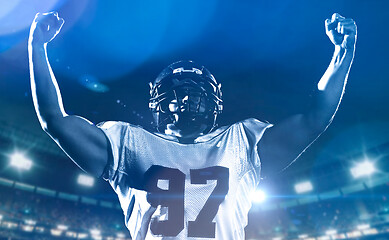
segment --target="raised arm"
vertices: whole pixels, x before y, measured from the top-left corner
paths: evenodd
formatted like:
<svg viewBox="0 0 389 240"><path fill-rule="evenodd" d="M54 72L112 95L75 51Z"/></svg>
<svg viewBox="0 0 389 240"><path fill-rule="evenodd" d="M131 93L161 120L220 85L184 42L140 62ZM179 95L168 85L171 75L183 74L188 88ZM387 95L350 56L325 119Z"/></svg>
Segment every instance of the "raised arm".
<svg viewBox="0 0 389 240"><path fill-rule="evenodd" d="M318 91L315 97L315 107L306 113L292 116L286 119L268 130L264 135L259 145L259 154L263 165L263 170L265 177L281 171L295 161L301 154L329 125L332 121L342 98L346 84L349 72L354 56L357 31L356 25L354 21L343 17L336 13L331 18L325 21L326 32L335 47L334 54L329 66L317 85Z"/></svg>
<svg viewBox="0 0 389 240"><path fill-rule="evenodd" d="M47 50L47 43L51 41L59 33L61 28L64 23L63 19L58 17L57 13L53 12L51 13L37 14L31 26L28 44L30 75L32 93L34 106L40 123L43 129L63 150L79 167L91 174L99 177L102 173L110 155L109 143L102 131L86 119L76 116L71 116L67 115L64 109L60 92L56 79L48 61Z"/></svg>

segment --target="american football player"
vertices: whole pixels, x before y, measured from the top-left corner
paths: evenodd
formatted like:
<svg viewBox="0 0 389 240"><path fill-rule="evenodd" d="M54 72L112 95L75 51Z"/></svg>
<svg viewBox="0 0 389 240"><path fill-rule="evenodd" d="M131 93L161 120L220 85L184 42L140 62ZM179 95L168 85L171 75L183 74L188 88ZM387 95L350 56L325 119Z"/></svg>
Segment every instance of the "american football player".
<svg viewBox="0 0 389 240"><path fill-rule="evenodd" d="M151 133L141 127L122 122L105 122L96 126L84 118L67 114L64 109L58 85L47 58L47 44L59 33L64 21L56 12L42 14L38 13L32 23L28 45L32 95L36 112L42 127L73 161L79 167L89 173L103 178L109 182L117 194L125 217L125 222L133 239L244 239L244 228L247 224L247 215L251 205L249 195L255 189L260 179L261 167L267 174L278 172L293 162L327 127L331 122L342 98L349 72L354 56L357 31L355 21L334 13L331 18L325 21L326 32L335 47L334 55L328 68L318 83L318 91L316 95L316 107L305 113L292 116L274 125L252 118L223 127L217 127L217 116L223 112L223 99L220 84L206 68L191 61L180 61L167 66L150 86L150 97L149 107L155 119L156 131Z"/></svg>

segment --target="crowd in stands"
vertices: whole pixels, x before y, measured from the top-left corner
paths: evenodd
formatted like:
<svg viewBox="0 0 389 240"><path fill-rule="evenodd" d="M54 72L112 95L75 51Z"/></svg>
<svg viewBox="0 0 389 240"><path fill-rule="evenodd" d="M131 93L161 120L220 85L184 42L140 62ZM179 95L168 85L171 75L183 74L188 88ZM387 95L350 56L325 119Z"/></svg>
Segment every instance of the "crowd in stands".
<svg viewBox="0 0 389 240"><path fill-rule="evenodd" d="M280 207L274 210L268 211L252 211L249 216L249 224L246 230L247 239L272 239L278 237L281 239L372 239L389 239L389 202L388 198L389 194L389 185L382 185L373 190L369 189L353 194L325 200L320 200L316 202L284 208ZM358 237L352 238L353 234Z"/></svg>
<svg viewBox="0 0 389 240"><path fill-rule="evenodd" d="M389 189L389 185L383 185L372 191L368 189L361 192L350 195L304 204L300 204L292 207L278 208L266 211L253 209L249 216L249 224L246 229L246 239L355 239L389 239L389 201L386 193ZM120 209L113 207L109 208L91 204L86 204L79 201L71 201L7 187L0 186L0 240L14 240L35 239L39 240L78 239L109 239L113 240L122 239L131 239L124 225L123 215ZM60 235L54 236L51 230L60 228L59 226L66 227ZM96 236L92 234L93 229L100 231ZM31 226L30 230L25 230L25 226ZM328 231L335 231L329 235ZM364 230L359 226L365 226ZM69 232L74 234L64 234Z"/></svg>
<svg viewBox="0 0 389 240"><path fill-rule="evenodd" d="M124 218L120 209L114 208L107 208L95 205L87 204L76 201L65 200L55 197L44 196L39 194L0 186L0 236L8 240L13 235L15 235L11 240L18 239L14 237L17 236L27 235L26 239L31 239L31 234L34 233L34 239L58 239L58 237L50 237L52 228L64 231L60 236L66 236L66 232L71 233L68 237L75 236L75 233L79 233L87 239L86 236L91 236L91 230L97 230L101 233L95 235L94 239L99 239L98 235L103 236L111 236L115 239L121 239L130 238L127 230L124 225ZM34 229L30 231L22 231L26 226L30 226Z"/></svg>

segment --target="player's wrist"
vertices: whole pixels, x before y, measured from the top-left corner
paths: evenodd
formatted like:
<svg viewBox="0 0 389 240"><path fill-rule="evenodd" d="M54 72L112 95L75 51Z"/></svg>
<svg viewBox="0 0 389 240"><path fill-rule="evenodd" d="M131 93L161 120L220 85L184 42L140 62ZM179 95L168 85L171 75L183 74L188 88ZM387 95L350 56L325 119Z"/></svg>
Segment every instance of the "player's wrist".
<svg viewBox="0 0 389 240"><path fill-rule="evenodd" d="M33 39L29 40L29 44L28 42L29 47L35 50L44 50L47 44L46 42L42 41L34 40Z"/></svg>
<svg viewBox="0 0 389 240"><path fill-rule="evenodd" d="M45 56L46 54L46 49L47 43L37 42L29 42L28 47L29 57L32 58L34 56Z"/></svg>
<svg viewBox="0 0 389 240"><path fill-rule="evenodd" d="M28 41L28 43L30 46L38 48L43 47L47 44L47 41L43 40L45 39L41 32L37 29L36 28L33 30L31 30L30 35Z"/></svg>
<svg viewBox="0 0 389 240"><path fill-rule="evenodd" d="M335 46L335 52L340 54L342 56L349 55L351 55L349 56L354 55L355 51L355 47L354 45L350 46L345 46L342 44L343 45Z"/></svg>
<svg viewBox="0 0 389 240"><path fill-rule="evenodd" d="M349 54L354 53L355 48L354 44L353 46L346 46L343 44L339 44L341 45L334 45L334 52L336 53L345 54Z"/></svg>

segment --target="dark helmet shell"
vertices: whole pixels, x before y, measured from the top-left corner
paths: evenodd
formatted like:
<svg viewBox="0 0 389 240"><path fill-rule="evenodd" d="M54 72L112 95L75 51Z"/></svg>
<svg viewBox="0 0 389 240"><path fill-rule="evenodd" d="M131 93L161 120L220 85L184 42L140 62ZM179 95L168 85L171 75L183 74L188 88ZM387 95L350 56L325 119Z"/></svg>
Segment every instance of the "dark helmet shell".
<svg viewBox="0 0 389 240"><path fill-rule="evenodd" d="M210 104L208 104L207 114L212 116L212 125L209 129L214 128L217 115L221 113L223 109L222 99L221 84L219 84L211 73L203 66L197 64L192 61L178 61L168 66L159 74L154 83L150 83L150 93L151 97L149 103L149 108L153 113L156 124L158 130L161 131L167 123L171 122L172 117L166 107L166 102L170 101L171 93L180 88L193 89L198 92L201 92Z"/></svg>

